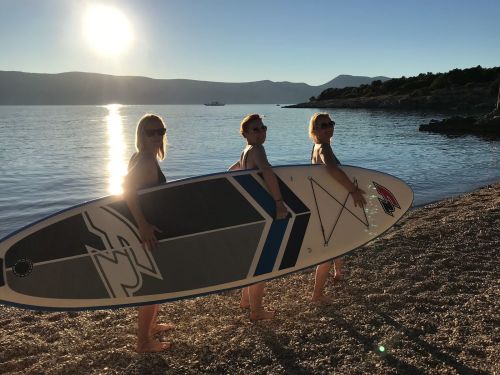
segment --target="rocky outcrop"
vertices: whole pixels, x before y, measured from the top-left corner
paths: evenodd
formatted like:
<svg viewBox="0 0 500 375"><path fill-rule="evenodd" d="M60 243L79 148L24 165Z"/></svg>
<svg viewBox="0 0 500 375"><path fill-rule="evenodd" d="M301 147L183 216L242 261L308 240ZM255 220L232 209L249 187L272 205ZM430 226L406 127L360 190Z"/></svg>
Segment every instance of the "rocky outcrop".
<svg viewBox="0 0 500 375"><path fill-rule="evenodd" d="M485 84L472 87L455 87L452 89L443 89L435 90L430 93L426 93L425 90L416 90L410 94L398 95L389 95L367 96L348 98L339 98L323 100L312 100L306 103L302 103L295 105L287 106L287 108L359 108L382 109L423 110L478 111L484 112L495 106L495 98L491 93L491 86Z"/></svg>
<svg viewBox="0 0 500 375"><path fill-rule="evenodd" d="M496 115L496 111L495 111L487 115L479 118L473 117L465 117L457 116L438 121L433 119L427 124L420 125L419 130L423 131L453 135L461 135L468 134L483 135L498 138L500 138L500 116Z"/></svg>

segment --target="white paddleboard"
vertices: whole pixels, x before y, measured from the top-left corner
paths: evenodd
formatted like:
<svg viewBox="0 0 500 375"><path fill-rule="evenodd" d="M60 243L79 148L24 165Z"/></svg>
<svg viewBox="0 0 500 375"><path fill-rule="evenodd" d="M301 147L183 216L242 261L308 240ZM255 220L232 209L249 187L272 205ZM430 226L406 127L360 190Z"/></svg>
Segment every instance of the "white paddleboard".
<svg viewBox="0 0 500 375"><path fill-rule="evenodd" d="M121 196L112 196L85 203L56 214L13 233L0 241L0 302L23 307L47 310L75 310L137 305L187 298L243 286L291 273L346 254L379 236L396 223L412 204L413 193L409 186L399 179L385 173L349 166L341 167L353 182L366 192L366 207L355 207L349 193L330 176L323 165L273 167L279 181L285 204L291 213L288 219L274 220L274 201L266 189L262 178L256 170L228 172L175 181L141 191L138 198L148 221L162 230L158 235L159 247L153 251L142 249L135 221Z"/></svg>

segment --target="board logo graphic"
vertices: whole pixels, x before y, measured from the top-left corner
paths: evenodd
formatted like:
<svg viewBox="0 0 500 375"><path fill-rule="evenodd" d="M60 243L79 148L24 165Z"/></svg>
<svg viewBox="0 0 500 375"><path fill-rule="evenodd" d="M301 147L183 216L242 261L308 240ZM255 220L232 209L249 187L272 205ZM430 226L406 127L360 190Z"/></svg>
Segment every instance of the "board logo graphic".
<svg viewBox="0 0 500 375"><path fill-rule="evenodd" d="M377 191L381 197L377 197L385 213L391 216L395 216L393 214L396 208L402 209L401 208L398 202L392 193L385 187L373 181Z"/></svg>
<svg viewBox="0 0 500 375"><path fill-rule="evenodd" d="M162 280L162 276L150 251L143 248L140 239L137 229L130 221L114 210L108 207L96 207L85 211L82 215L89 231L99 237L104 245L105 249L96 249L86 244L86 248L111 298L130 297L143 286L143 274Z"/></svg>
<svg viewBox="0 0 500 375"><path fill-rule="evenodd" d="M315 204L317 211L325 246L329 245L335 230L343 214L348 214L359 221L359 223L368 229L370 226L364 206L354 207L348 208L347 203L352 193L348 192L341 197L337 197L331 192L312 177L308 177L310 182ZM354 183L357 188L358 185L357 180L354 178ZM319 199L321 199L323 203L322 205L317 204ZM328 222L324 219L331 217ZM334 211L338 214L333 215Z"/></svg>

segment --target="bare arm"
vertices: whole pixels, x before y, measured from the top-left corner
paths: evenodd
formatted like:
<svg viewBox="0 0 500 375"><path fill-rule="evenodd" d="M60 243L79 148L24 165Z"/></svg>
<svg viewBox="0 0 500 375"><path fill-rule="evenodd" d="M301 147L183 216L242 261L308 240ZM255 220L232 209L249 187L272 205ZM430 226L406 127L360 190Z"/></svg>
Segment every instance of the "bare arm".
<svg viewBox="0 0 500 375"><path fill-rule="evenodd" d="M264 181L275 202L276 206L276 219L278 220L286 218L288 214L288 210L286 208L284 204L279 186L278 180L276 176L272 170L270 166L260 169L263 175Z"/></svg>
<svg viewBox="0 0 500 375"><path fill-rule="evenodd" d="M146 246L150 249L156 248L158 243L154 232L159 230L148 222L143 213L139 203L137 192L138 186L152 184L156 182L157 176L156 166L152 163L146 163L141 163L131 170L125 179L124 186L124 198L137 224L143 247Z"/></svg>
<svg viewBox="0 0 500 375"><path fill-rule="evenodd" d="M263 147L258 147L260 148L255 148L255 152L253 155L256 164L263 176L265 184L274 200L276 205L276 219L280 220L286 218L288 214L288 211L285 206L283 201L281 192L279 186L278 180L276 176L272 170L267 158L265 151Z"/></svg>
<svg viewBox="0 0 500 375"><path fill-rule="evenodd" d="M127 190L129 191L125 191L124 197L129 208L138 226L140 227L147 223L147 221L143 214L139 204L138 198L136 190Z"/></svg>
<svg viewBox="0 0 500 375"><path fill-rule="evenodd" d="M356 188L356 187L353 182L351 182L347 175L346 176L345 172L335 165L329 165L327 167L329 174L347 190L352 193Z"/></svg>
<svg viewBox="0 0 500 375"><path fill-rule="evenodd" d="M367 203L363 195L365 192L357 187L349 178L344 171L339 168L335 159L333 152L329 146L322 148L320 155L323 162L327 167L329 174L347 190L351 193L355 206L362 206Z"/></svg>
<svg viewBox="0 0 500 375"><path fill-rule="evenodd" d="M260 169L263 175L264 181L271 195L275 201L282 201L281 191L280 190L278 181L275 175L270 166Z"/></svg>
<svg viewBox="0 0 500 375"><path fill-rule="evenodd" d="M232 171L241 169L240 163L239 159L238 161L232 164L228 169L228 171Z"/></svg>
<svg viewBox="0 0 500 375"><path fill-rule="evenodd" d="M335 165L328 165L327 168L330 175L337 181L346 189L351 193L355 206L362 206L366 204L366 201L362 194L367 194L363 190L357 187L342 170Z"/></svg>

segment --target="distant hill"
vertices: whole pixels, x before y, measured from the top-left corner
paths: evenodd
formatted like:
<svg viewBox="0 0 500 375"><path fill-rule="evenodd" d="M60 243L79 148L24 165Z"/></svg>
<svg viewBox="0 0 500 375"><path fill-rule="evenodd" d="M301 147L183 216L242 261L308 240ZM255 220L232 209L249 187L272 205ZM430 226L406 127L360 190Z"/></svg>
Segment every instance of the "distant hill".
<svg viewBox="0 0 500 375"><path fill-rule="evenodd" d="M369 84L362 84L355 87L347 87L339 88L331 87L324 90L317 96L313 97L307 102L289 107L330 108L379 108L402 109L431 109L442 110L475 111L491 110L495 104L500 83L500 67L484 68L478 66L465 69L454 69L445 73L423 73L413 77L404 77L387 80L374 80Z"/></svg>
<svg viewBox="0 0 500 375"><path fill-rule="evenodd" d="M335 78L329 82L321 86L325 90L329 88L338 88L353 87L357 87L363 85L370 84L374 81L379 80L383 82L389 80L390 78L382 76L372 77L360 76L344 75L340 75Z"/></svg>
<svg viewBox="0 0 500 375"><path fill-rule="evenodd" d="M374 80L387 80L387 77L369 77L341 75L327 83L319 86L312 86L302 83L263 81L236 83L213 82L182 79L153 79L145 77L116 76L92 73L74 72L51 74L30 73L11 71L0 71L0 105L99 105L111 103L132 104L200 104L216 100L229 104L254 104L295 103L304 101L328 88L339 88L369 84Z"/></svg>

